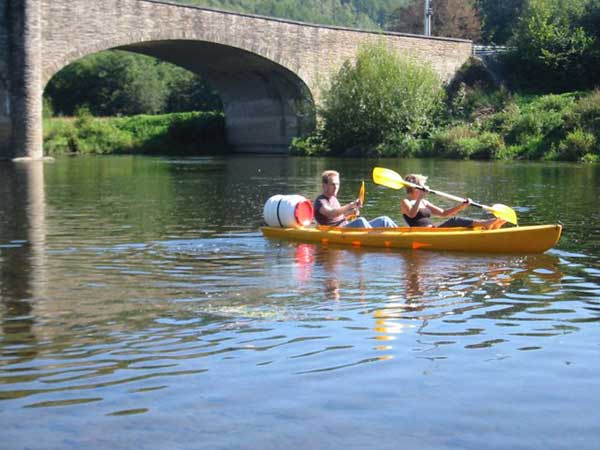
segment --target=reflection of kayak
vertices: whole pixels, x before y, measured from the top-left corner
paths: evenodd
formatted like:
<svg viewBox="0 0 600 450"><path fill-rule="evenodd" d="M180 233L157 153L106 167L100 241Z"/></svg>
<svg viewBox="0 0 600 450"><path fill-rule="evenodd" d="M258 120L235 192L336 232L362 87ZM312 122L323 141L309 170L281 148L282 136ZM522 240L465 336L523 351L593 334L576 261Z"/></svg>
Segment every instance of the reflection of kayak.
<svg viewBox="0 0 600 450"><path fill-rule="evenodd" d="M387 248L443 250L488 253L541 253L553 247L559 240L562 229L562 225L540 225L536 226L509 227L492 230L457 228L389 228L367 229L331 227L305 228L290 228L262 227L261 230L266 237L280 238L308 242L315 242L323 244L338 244L356 246Z"/></svg>

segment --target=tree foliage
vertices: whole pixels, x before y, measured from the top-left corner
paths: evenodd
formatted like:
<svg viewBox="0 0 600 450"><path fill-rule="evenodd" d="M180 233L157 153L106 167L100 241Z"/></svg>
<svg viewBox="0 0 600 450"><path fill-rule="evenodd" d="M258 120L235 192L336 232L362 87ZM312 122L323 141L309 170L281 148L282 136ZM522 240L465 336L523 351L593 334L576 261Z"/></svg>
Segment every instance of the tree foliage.
<svg viewBox="0 0 600 450"><path fill-rule="evenodd" d="M383 45L364 47L360 50L354 63L347 61L332 81L331 88L324 94L323 123L323 137L334 153L343 152L350 148L360 146L371 148L387 142L401 140L405 137L420 137L431 128L435 114L440 110L443 93L442 84L435 72L428 66L420 64L410 59L402 59Z"/></svg>
<svg viewBox="0 0 600 450"><path fill-rule="evenodd" d="M597 16L593 16L598 6L598 1L566 0L529 0L522 17L516 26L515 33L509 43L515 48L511 58L518 69L516 76L519 83L524 86L547 91L563 91L586 88L598 82L598 55L599 45L596 26Z"/></svg>
<svg viewBox="0 0 600 450"><path fill-rule="evenodd" d="M46 88L45 97L56 114L65 115L74 115L77 110L84 107L95 115L101 116L147 114L197 110L208 110L221 109L219 97L200 78L187 71L149 57L120 51L106 51L86 57L68 66L54 76Z"/></svg>
<svg viewBox="0 0 600 450"><path fill-rule="evenodd" d="M476 5L482 19L482 35L483 41L487 43L504 44L509 40L513 33L514 26L517 22L525 5L527 0L478 0Z"/></svg>
<svg viewBox="0 0 600 450"><path fill-rule="evenodd" d="M270 16L321 24L346 26L373 29L381 28L385 21L390 11L397 7L405 5L408 0L178 0L183 3L226 10Z"/></svg>
<svg viewBox="0 0 600 450"><path fill-rule="evenodd" d="M433 9L432 26L432 35L477 40L481 37L481 23L477 11L471 2L463 0L432 0L431 4ZM417 34L423 34L424 22L424 8L425 0L411 0L407 6L398 8L391 13L387 26L389 30Z"/></svg>

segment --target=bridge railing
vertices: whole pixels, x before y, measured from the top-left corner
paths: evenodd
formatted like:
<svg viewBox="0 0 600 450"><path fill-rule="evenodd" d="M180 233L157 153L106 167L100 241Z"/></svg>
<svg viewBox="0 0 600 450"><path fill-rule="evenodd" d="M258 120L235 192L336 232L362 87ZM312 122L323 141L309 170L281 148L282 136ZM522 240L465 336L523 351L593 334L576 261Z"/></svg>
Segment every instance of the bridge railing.
<svg viewBox="0 0 600 450"><path fill-rule="evenodd" d="M494 45L473 45L473 56L481 56L494 55L508 52L511 48L506 46Z"/></svg>

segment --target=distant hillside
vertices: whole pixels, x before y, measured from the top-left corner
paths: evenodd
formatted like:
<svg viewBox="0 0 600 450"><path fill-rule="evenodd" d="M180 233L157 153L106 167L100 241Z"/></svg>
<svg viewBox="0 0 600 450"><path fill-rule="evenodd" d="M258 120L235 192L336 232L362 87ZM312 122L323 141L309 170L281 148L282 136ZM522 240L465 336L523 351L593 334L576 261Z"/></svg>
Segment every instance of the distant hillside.
<svg viewBox="0 0 600 450"><path fill-rule="evenodd" d="M379 29L383 28L389 13L393 10L407 4L409 0L174 0L183 3L231 11L249 13L327 25L335 25L368 29Z"/></svg>

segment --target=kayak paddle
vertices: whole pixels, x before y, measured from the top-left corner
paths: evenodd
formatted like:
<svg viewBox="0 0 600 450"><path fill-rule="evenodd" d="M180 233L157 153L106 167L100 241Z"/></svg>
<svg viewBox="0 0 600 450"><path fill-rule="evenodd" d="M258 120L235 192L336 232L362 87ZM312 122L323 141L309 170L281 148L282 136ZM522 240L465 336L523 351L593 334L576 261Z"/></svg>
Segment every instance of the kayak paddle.
<svg viewBox="0 0 600 450"><path fill-rule="evenodd" d="M467 199L443 192L434 190L403 180L401 176L395 171L389 169L378 167L373 168L373 179L375 183L381 185L394 189L401 189L405 187L410 187L435 194L457 202L465 202ZM511 208L502 204L496 204L489 206L474 202L469 203L474 206L491 212L494 216L504 220L512 224L517 224L517 219L516 212Z"/></svg>
<svg viewBox="0 0 600 450"><path fill-rule="evenodd" d="M365 184L364 179L361 184L361 186L359 190L358 198L361 204L361 206L364 206L365 194ZM360 214L360 212L355 213L357 214L353 214L347 217L347 221L351 221L357 218Z"/></svg>

